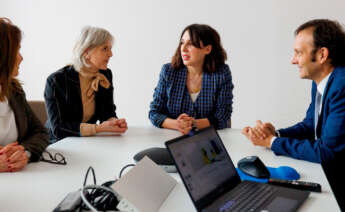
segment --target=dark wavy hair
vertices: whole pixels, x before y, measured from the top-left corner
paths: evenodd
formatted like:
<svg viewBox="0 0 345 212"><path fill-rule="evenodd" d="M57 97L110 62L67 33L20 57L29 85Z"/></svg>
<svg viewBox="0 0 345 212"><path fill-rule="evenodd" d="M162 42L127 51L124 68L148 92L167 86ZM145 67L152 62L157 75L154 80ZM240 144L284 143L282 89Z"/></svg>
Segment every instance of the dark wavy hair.
<svg viewBox="0 0 345 212"><path fill-rule="evenodd" d="M328 49L329 53L330 62L334 67L339 66L345 66L345 34L344 30L342 26L339 22L326 19L316 19L307 22L298 27L295 32L295 35L306 29L312 28L313 30L314 49L312 52L312 60L315 61L315 55L317 50L324 47Z"/></svg>
<svg viewBox="0 0 345 212"><path fill-rule="evenodd" d="M10 20L6 18L0 18L0 83L1 87L0 92L0 101L4 101L6 97L8 100L14 91L22 91L21 86L18 80L12 76L17 57L17 53L18 53L22 36L21 30L16 26L12 24Z"/></svg>
<svg viewBox="0 0 345 212"><path fill-rule="evenodd" d="M204 61L203 70L207 72L215 72L217 67L224 64L226 59L227 59L227 55L225 51L222 46L219 34L216 30L209 26L204 24L193 24L188 26L183 30L181 34L180 39L181 40L184 33L185 33L187 30L190 36L192 45L198 48L201 48L201 44L204 46L211 45L212 47L210 54L206 55ZM180 42L172 59L171 63L173 68L177 70L184 67L184 66L181 54L181 42Z"/></svg>

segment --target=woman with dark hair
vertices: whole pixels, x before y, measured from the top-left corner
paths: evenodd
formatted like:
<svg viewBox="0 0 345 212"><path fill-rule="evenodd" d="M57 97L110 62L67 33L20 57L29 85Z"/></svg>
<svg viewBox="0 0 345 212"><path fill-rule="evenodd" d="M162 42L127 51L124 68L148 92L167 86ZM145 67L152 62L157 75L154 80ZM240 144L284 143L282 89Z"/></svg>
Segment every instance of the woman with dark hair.
<svg viewBox="0 0 345 212"><path fill-rule="evenodd" d="M9 19L5 18L0 18L0 130L0 172L9 172L18 171L24 168L29 161L38 161L42 153L48 145L48 135L44 127L32 111L26 100L24 92L17 78L19 66L23 59L20 53L21 32L19 28L11 23Z"/></svg>
<svg viewBox="0 0 345 212"><path fill-rule="evenodd" d="M152 123L158 127L173 129L178 130L184 134L188 134L192 128L201 129L212 125L217 129L231 127L232 100L233 96L232 93L233 87L231 73L228 65L224 64L227 57L226 53L222 46L219 34L211 27L207 25L197 24L193 24L188 26L184 29L180 38L180 42L171 63L163 65L159 81L153 96L153 100L150 105L149 117Z"/></svg>

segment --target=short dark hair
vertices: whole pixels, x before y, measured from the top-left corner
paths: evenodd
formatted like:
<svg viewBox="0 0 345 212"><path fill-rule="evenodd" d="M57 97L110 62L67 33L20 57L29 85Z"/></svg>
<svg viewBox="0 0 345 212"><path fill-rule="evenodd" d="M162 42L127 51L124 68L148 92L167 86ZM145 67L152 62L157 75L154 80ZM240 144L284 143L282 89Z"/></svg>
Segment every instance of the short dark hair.
<svg viewBox="0 0 345 212"><path fill-rule="evenodd" d="M339 22L326 19L314 19L303 24L296 29L295 34L296 35L302 31L309 28L313 29L313 33L314 47L315 48L312 53L313 58L315 58L315 54L318 49L324 47L328 49L329 53L329 58L331 59L331 63L334 67L339 66L345 66L345 34L344 30L342 26Z"/></svg>
<svg viewBox="0 0 345 212"><path fill-rule="evenodd" d="M21 31L17 26L13 25L9 19L5 18L0 18L0 82L1 88L0 97L0 101L4 101L6 97L8 100L14 90L21 91L21 87L19 81L12 76L12 75L17 57L22 36Z"/></svg>
<svg viewBox="0 0 345 212"><path fill-rule="evenodd" d="M227 59L227 55L225 51L222 46L219 34L216 30L209 26L204 24L193 24L186 27L182 32L180 39L181 40L184 33L185 33L187 30L190 36L192 45L198 48L201 48L201 42L204 46L211 45L212 49L210 54L206 55L205 58L203 67L204 71L208 72L212 72L216 71L216 68L224 64L226 59ZM179 44L173 57L171 63L173 68L176 70L184 67L181 54L181 43L179 40Z"/></svg>

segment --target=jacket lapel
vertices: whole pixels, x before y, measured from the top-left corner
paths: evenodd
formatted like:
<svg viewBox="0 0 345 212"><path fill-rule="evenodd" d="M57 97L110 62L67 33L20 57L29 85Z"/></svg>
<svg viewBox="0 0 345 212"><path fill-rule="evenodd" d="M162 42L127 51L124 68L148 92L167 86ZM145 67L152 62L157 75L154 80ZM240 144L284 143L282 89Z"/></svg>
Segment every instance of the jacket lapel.
<svg viewBox="0 0 345 212"><path fill-rule="evenodd" d="M214 84L215 78L214 80L213 75L205 72L203 72L202 81L202 86L199 95L194 104L198 108L205 108L207 105L207 107L214 102L215 96L215 90L216 88L214 87L215 83ZM200 112L203 113L203 110L198 111ZM201 116L205 115L206 114L201 114Z"/></svg>
<svg viewBox="0 0 345 212"><path fill-rule="evenodd" d="M66 81L68 81L68 83L66 83L66 100L68 103L72 103L77 105L77 106L73 108L81 108L81 110L77 111L79 116L80 120L82 120L83 114L83 109L81 93L80 81L78 72L74 70L73 66L72 65L66 73Z"/></svg>
<svg viewBox="0 0 345 212"><path fill-rule="evenodd" d="M169 96L174 100L170 102L174 104L172 107L173 109L173 113L178 116L182 110L182 104L186 90L186 82L187 70L188 69L184 68L183 69L176 71L176 77L173 79L174 81L173 85L172 83L173 88L172 86ZM190 101L192 100L188 100L186 101Z"/></svg>
<svg viewBox="0 0 345 212"><path fill-rule="evenodd" d="M19 101L21 101L19 92L18 94L16 91L11 97L9 100L9 104L14 113L15 119L16 124L18 133L18 143L24 137L24 133L26 130L28 126L27 125L27 118L25 112L24 113L25 108L22 108L19 103Z"/></svg>

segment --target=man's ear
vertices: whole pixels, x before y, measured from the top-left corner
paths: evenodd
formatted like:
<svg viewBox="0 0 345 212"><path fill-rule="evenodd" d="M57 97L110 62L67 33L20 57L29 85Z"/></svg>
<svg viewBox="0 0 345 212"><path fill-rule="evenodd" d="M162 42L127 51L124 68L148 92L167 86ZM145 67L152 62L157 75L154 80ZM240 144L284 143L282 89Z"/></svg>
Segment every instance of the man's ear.
<svg viewBox="0 0 345 212"><path fill-rule="evenodd" d="M319 53L318 55L320 63L323 64L326 62L329 57L329 52L328 48L324 47L323 47L319 49Z"/></svg>

